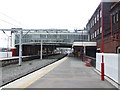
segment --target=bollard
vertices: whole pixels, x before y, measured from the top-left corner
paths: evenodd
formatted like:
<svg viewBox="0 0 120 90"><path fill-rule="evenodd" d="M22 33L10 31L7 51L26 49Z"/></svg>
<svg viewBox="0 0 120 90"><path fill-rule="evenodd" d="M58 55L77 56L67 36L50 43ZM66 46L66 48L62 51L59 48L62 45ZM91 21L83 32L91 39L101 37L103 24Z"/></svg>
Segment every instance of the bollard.
<svg viewBox="0 0 120 90"><path fill-rule="evenodd" d="M82 54L82 61L84 61L84 56Z"/></svg>
<svg viewBox="0 0 120 90"><path fill-rule="evenodd" d="M101 80L104 81L104 56L102 54L102 58L101 69Z"/></svg>

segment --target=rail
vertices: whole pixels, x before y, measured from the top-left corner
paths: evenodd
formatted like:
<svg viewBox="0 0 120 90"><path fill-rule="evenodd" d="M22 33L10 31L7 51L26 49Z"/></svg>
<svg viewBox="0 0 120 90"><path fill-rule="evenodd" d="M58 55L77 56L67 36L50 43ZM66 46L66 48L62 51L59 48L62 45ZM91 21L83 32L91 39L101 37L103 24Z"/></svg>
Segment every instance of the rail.
<svg viewBox="0 0 120 90"><path fill-rule="evenodd" d="M13 81L18 79L29 74L38 70L51 64L65 57L66 56L68 55L66 54L62 54L56 55L50 54L53 56L48 56L53 59L48 59L40 60L36 59L32 61L28 61L28 63L23 63L23 65L19 67L19 70L18 67L17 65L13 65L12 67L12 65L7 67L1 67L4 69L4 72L2 72L3 77L2 78L2 82L0 86L3 86L11 82L13 82ZM8 71L5 72L6 69ZM12 73L9 75L7 74ZM53 58L54 56L54 60ZM16 70L17 68L18 70ZM23 69L24 68L26 69Z"/></svg>

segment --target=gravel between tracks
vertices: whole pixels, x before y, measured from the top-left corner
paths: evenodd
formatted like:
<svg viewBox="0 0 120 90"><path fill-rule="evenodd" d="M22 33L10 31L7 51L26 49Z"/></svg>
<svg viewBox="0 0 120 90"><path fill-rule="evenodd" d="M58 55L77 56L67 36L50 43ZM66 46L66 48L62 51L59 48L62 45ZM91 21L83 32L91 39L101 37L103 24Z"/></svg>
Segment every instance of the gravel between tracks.
<svg viewBox="0 0 120 90"><path fill-rule="evenodd" d="M2 85L3 85L18 78L23 76L38 69L43 67L51 63L56 61L56 59L57 61L59 57L60 58L64 56L65 55L56 55L58 56L54 55L56 56L51 56L47 59L41 59L43 60L37 59L31 61L27 61L22 63L22 66L18 66L18 64L11 65L3 67L2 68L2 79L1 82L2 80Z"/></svg>

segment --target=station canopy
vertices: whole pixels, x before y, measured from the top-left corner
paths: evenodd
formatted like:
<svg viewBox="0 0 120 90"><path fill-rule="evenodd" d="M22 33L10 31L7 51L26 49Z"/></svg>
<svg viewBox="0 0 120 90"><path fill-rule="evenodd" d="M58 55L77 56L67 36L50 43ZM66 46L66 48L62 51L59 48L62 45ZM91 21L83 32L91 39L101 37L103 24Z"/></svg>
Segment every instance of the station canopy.
<svg viewBox="0 0 120 90"><path fill-rule="evenodd" d="M96 46L96 42L73 42L73 43L72 47L79 46Z"/></svg>

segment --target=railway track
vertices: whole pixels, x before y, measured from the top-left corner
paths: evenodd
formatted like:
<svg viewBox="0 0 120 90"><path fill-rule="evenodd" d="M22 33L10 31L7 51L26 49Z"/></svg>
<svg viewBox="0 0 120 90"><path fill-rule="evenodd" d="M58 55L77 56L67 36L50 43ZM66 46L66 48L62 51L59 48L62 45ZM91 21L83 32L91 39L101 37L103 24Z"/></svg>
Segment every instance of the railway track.
<svg viewBox="0 0 120 90"><path fill-rule="evenodd" d="M38 70L51 64L65 57L66 56L68 55L59 54L61 55L59 55L49 56L48 59L44 59L42 60L38 59L27 62L26 62L21 66L15 65L17 64L6 66L7 67L3 67L2 72L2 85L0 85L1 86L3 86L16 80L29 74ZM6 70L8 71L5 71Z"/></svg>

